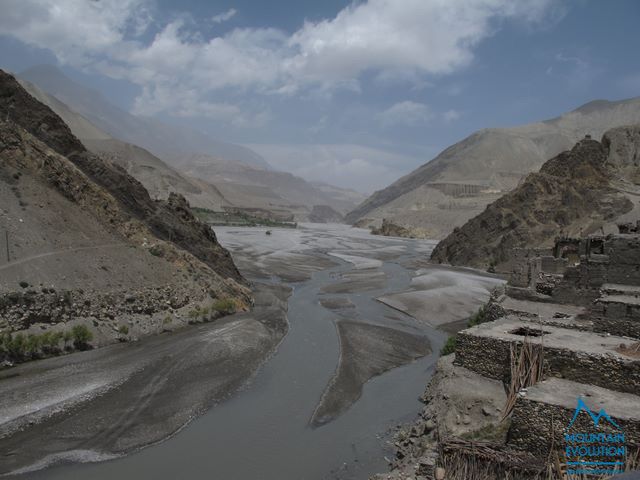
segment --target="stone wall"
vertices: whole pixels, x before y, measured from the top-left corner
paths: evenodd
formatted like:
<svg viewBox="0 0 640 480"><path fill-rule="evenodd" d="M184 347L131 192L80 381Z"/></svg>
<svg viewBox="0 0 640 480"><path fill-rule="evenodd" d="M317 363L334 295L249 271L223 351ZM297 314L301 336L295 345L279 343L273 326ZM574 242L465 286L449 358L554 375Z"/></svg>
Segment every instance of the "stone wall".
<svg viewBox="0 0 640 480"><path fill-rule="evenodd" d="M569 379L577 382L588 383L606 388L623 392L636 393L640 390L640 359L623 360L619 356L591 354L587 352L565 348L553 348L545 344L544 349L545 371L545 377L552 376ZM469 330L457 333L455 364L466 368L487 377L508 382L510 377L510 348L511 342L520 347L523 342L519 341L512 342L505 339L468 334Z"/></svg>
<svg viewBox="0 0 640 480"><path fill-rule="evenodd" d="M607 266L607 283L634 285L640 285L640 244L640 236L636 235L621 235L610 238L605 244L605 253L609 258L609 262Z"/></svg>
<svg viewBox="0 0 640 480"><path fill-rule="evenodd" d="M604 332L616 335L640 338L640 303L632 299L628 302L621 300L609 299L605 297L596 301L590 309L589 315L593 322L593 330L599 332Z"/></svg>
<svg viewBox="0 0 640 480"><path fill-rule="evenodd" d="M93 318L97 320L111 319L125 315L141 314L150 315L162 311L184 307L190 302L189 294L179 287L173 286L162 287L106 293L80 290L57 290L53 288L42 288L38 289L28 288L21 292L11 292L0 295L0 329L15 331L25 329L36 323L54 324L67 321L74 318Z"/></svg>
<svg viewBox="0 0 640 480"><path fill-rule="evenodd" d="M553 447L562 450L565 445L564 434L574 414L574 410L557 405L530 400L525 395L518 398L511 417L511 426L509 432L509 443L514 446L539 455L548 455L552 445ZM636 450L640 445L640 422L621 419L613 417L614 421L619 425L624 433L626 446L630 450ZM587 415L580 415L567 433L586 432L592 432L594 428L593 420ZM621 432L602 421L597 432L616 434Z"/></svg>

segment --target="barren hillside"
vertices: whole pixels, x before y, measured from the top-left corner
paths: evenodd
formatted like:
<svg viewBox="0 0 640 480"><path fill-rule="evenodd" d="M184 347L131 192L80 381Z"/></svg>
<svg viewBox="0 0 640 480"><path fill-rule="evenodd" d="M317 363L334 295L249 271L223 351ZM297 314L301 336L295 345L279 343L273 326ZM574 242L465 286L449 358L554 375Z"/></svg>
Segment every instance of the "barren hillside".
<svg viewBox="0 0 640 480"><path fill-rule="evenodd" d="M63 121L50 109L29 95L12 76L0 71L0 206L1 281L0 286L1 329L22 330L36 324L51 325L71 320L89 325L98 335L98 341L108 341L118 322L128 322L143 334L186 319L185 309L231 296L243 305L249 302L248 291L228 252L220 246L213 232L194 217L183 197L172 194L167 201L154 201L141 184L116 164L110 163L88 152Z"/></svg>
<svg viewBox="0 0 640 480"><path fill-rule="evenodd" d="M519 186L488 206L485 211L455 230L437 245L431 257L435 262L486 268L492 264L498 268L506 261L513 247L540 247L551 246L558 235L579 236L601 231L616 232L615 223L638 219L640 211L639 152L640 146L640 126L615 128L605 133L601 142L585 139L577 143L570 151L566 151L546 162L538 173L529 174Z"/></svg>
<svg viewBox="0 0 640 480"><path fill-rule="evenodd" d="M599 139L605 131L613 127L640 123L640 97L616 102L594 101L554 119L512 128L498 128L481 130L448 148L435 158L381 191L376 192L345 218L348 223L379 224L382 218L387 218L401 226L418 227L432 238L442 238L471 218L481 213L486 206L517 186L526 174L538 170L546 160L570 148L587 134Z"/></svg>

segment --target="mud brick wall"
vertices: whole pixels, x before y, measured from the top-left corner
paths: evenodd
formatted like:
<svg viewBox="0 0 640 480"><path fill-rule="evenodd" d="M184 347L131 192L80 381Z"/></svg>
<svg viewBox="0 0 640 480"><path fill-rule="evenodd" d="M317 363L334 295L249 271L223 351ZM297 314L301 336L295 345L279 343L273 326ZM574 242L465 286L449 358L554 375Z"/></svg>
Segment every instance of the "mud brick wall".
<svg viewBox="0 0 640 480"><path fill-rule="evenodd" d="M583 259L582 264L566 268L563 278L555 288L553 292L553 297L556 302L561 303L568 303L578 305L590 305L600 294L600 289L603 284L607 282L607 270L608 264L599 262L593 262Z"/></svg>
<svg viewBox="0 0 640 480"><path fill-rule="evenodd" d="M633 285L640 285L640 236L617 236L610 239L605 243L605 252L609 257L610 260L607 271L607 282L611 283Z"/></svg>
<svg viewBox="0 0 640 480"><path fill-rule="evenodd" d="M529 287L532 276L531 264L537 257L554 258L551 254L551 249L539 248L514 248L511 253L507 267L509 272L509 285L516 287ZM566 262L566 260L560 259L556 259Z"/></svg>
<svg viewBox="0 0 640 480"><path fill-rule="evenodd" d="M566 348L551 348L545 345L544 349L545 369L545 377L552 376L569 379L581 383L587 383L618 391L630 393L636 393L640 391L640 359L632 359L624 360L617 356L591 354ZM508 382L510 375L510 340L491 337L483 337L461 332L457 336L455 364L466 368L487 377ZM515 341L516 345L521 345L523 341Z"/></svg>
<svg viewBox="0 0 640 480"><path fill-rule="evenodd" d="M544 256L540 258L540 264L542 273L557 274L563 274L566 269L568 265L568 260L564 258L558 258L551 256Z"/></svg>
<svg viewBox="0 0 640 480"><path fill-rule="evenodd" d="M615 334L613 335L627 336L635 338L640 338L640 305L630 304L621 302L597 301L590 309L589 313L594 325L594 331Z"/></svg>
<svg viewBox="0 0 640 480"><path fill-rule="evenodd" d="M530 279L530 268L529 261L532 253L530 249L514 248L510 258L510 268L509 285L516 287L528 287Z"/></svg>
<svg viewBox="0 0 640 480"><path fill-rule="evenodd" d="M569 423L574 413L574 409L568 409L564 407L527 399L526 395L517 399L511 418L511 424L508 435L508 443L514 446L531 452L538 455L547 455L552 445L557 449L563 449L566 445L564 439L565 428ZM640 421L626 420L612 417L621 428L625 435L625 442L628 450L633 451L638 449L640 445ZM568 433L585 432L594 432L594 427L592 420L586 415L581 414ZM597 432L616 434L621 432L604 422L602 422Z"/></svg>

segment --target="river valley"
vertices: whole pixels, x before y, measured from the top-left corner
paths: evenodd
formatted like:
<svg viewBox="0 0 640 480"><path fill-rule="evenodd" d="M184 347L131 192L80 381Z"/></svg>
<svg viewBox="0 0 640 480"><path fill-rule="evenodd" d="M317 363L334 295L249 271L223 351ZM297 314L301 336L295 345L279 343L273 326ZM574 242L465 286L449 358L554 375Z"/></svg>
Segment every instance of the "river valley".
<svg viewBox="0 0 640 480"><path fill-rule="evenodd" d="M478 272L427 265L427 259L436 242L371 236L367 231L336 225L305 225L292 229L216 228L218 238L231 252L242 273L254 283L259 299L255 311L142 341L23 365L0 375L0 387L13 393L0 402L0 434L0 471L22 479L92 479L131 478L166 479L283 480L362 479L387 469L385 457L393 456L388 442L396 425L413 420L420 408L418 397L423 393L447 334L441 329L465 319L488 299L490 290L501 280ZM36 406L42 404L48 412L36 415ZM55 385L59 389L54 399L49 391ZM278 307L288 298L288 311ZM38 403L39 392L50 401Z"/></svg>

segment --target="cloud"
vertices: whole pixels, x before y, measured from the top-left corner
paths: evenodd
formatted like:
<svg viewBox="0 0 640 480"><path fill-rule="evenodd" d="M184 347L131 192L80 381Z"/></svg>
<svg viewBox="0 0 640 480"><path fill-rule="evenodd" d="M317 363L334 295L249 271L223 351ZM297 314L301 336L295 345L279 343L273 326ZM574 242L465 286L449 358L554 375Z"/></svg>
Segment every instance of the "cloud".
<svg viewBox="0 0 640 480"><path fill-rule="evenodd" d="M404 101L395 104L377 116L378 120L384 126L394 126L398 125L411 126L417 126L425 124L435 116L433 114L427 105L411 101Z"/></svg>
<svg viewBox="0 0 640 480"><path fill-rule="evenodd" d="M212 22L217 24L225 22L229 20L234 17L237 13L237 9L232 8L227 11L223 13L213 16L211 19Z"/></svg>
<svg viewBox="0 0 640 480"><path fill-rule="evenodd" d="M363 76L371 71L385 81L396 76L417 86L424 85L427 77L450 74L472 63L475 46L496 31L502 21L513 19L529 24L540 24L555 11L553 0L370 0L348 6L331 18L315 22L305 22L293 35L274 28L238 28L212 38L198 31L196 22L189 22L183 18L159 24L151 0L4 0L0 26L0 34L12 36L27 44L49 50L64 64L128 80L141 87L143 92L136 102L137 111L157 111L220 115L220 109L211 105L213 97L225 94L230 89L262 95L274 94L295 95L305 91L347 88L358 91ZM194 107L202 101L203 108L184 108L181 101L194 95ZM228 20L236 13L232 9L212 18L213 22Z"/></svg>
<svg viewBox="0 0 640 480"><path fill-rule="evenodd" d="M457 120L461 117L461 113L453 109L451 109L446 111L441 115L446 123L451 123Z"/></svg>

